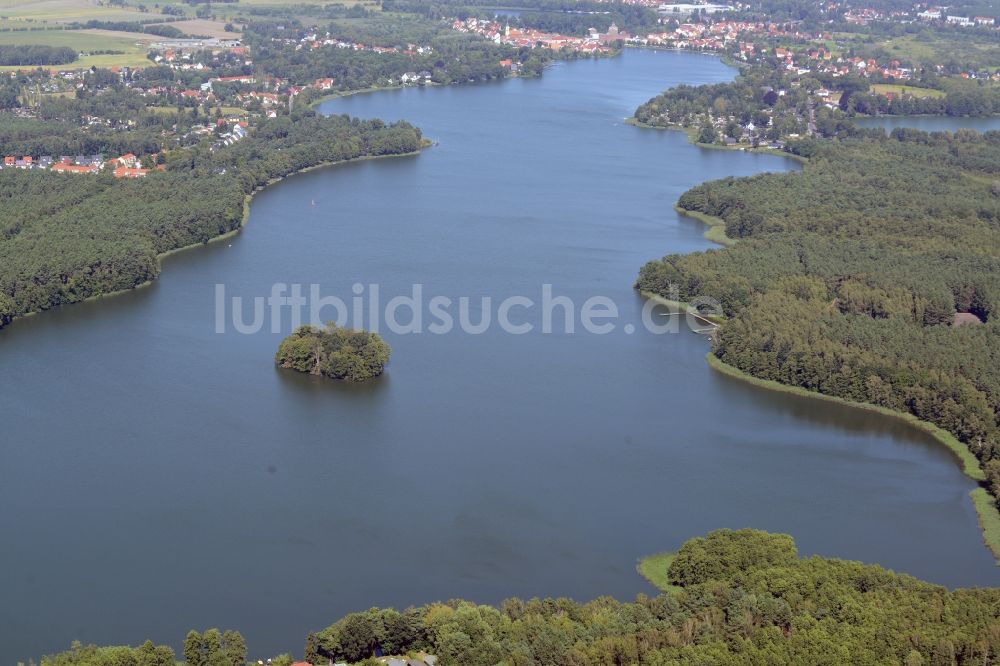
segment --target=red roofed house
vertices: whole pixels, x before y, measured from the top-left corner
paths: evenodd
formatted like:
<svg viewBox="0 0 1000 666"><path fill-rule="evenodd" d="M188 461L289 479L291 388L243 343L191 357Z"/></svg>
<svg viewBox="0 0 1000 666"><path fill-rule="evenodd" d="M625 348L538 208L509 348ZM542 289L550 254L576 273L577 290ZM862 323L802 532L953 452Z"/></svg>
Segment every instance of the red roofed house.
<svg viewBox="0 0 1000 666"><path fill-rule="evenodd" d="M52 172L60 173L81 174L93 174L98 172L98 167L93 165L89 166L83 166L75 165L64 161L56 164L51 167Z"/></svg>
<svg viewBox="0 0 1000 666"><path fill-rule="evenodd" d="M118 158L117 162L123 166L128 167L135 167L137 163L137 158L134 154L130 153L126 153Z"/></svg>
<svg viewBox="0 0 1000 666"><path fill-rule="evenodd" d="M117 178L132 178L145 177L149 170L141 168L134 168L123 166L119 166L114 170L113 175Z"/></svg>

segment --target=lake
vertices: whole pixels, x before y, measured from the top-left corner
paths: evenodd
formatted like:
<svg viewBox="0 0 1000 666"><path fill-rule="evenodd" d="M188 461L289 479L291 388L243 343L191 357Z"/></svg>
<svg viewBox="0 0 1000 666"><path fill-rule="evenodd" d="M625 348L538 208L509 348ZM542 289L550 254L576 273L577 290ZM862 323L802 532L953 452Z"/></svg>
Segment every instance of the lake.
<svg viewBox="0 0 1000 666"><path fill-rule="evenodd" d="M865 560L951 586L1000 584L1000 570L983 544L968 493L974 487L944 448L900 422L827 402L765 391L711 371L704 361L709 341L695 332L655 335L641 325L643 300L630 288L643 262L664 254L708 249L700 222L677 216L671 207L684 190L707 179L797 168L778 156L698 149L680 132L645 130L623 124L635 107L668 86L728 81L735 73L714 58L690 53L627 50L621 58L556 65L541 78L467 87L412 88L332 100L323 112L410 119L438 144L418 155L324 168L289 178L255 196L247 228L235 238L166 258L162 278L148 288L27 318L0 332L0 402L5 424L0 457L0 599L0 664L65 649L73 641L137 644L147 638L179 646L189 628L236 628L246 635L253 658L301 651L306 634L353 610L461 597L490 604L511 596L632 597L653 591L634 570L637 559L716 528L748 526L793 534L802 552ZM324 293L350 298L352 285L378 284L384 301L421 283L426 295L538 298L543 284L577 304L599 294L619 307L618 328L607 335L577 333L384 334L395 351L385 377L364 386L346 386L274 368L273 356L291 321L274 333L215 333L215 285L246 299L268 295L276 282L321 285Z"/></svg>
<svg viewBox="0 0 1000 666"><path fill-rule="evenodd" d="M1000 116L978 117L924 116L892 116L862 117L858 116L854 120L861 127L882 127L887 131L900 127L909 127L929 132L942 131L948 131L953 132L959 129L971 129L981 132L992 130L1000 130Z"/></svg>

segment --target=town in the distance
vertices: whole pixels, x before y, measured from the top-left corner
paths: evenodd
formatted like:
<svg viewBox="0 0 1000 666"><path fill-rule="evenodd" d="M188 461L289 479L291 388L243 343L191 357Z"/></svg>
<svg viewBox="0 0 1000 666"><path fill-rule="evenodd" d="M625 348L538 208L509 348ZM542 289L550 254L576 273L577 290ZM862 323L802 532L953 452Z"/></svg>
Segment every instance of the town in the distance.
<svg viewBox="0 0 1000 666"><path fill-rule="evenodd" d="M117 177L142 177L166 164L171 152L206 141L213 149L243 139L257 118L274 118L328 95L349 93L360 88L357 81L337 76L302 77L302 68L271 67L253 58L261 49L284 55L313 54L311 72L321 74L357 61L362 54L387 60L364 84L365 89L461 82L447 67L438 65L433 43L405 42L391 35L367 40L346 30L341 35L301 19L261 30L261 25L205 22L218 36L190 36L181 30L182 21L156 23L144 4L133 10L142 20L132 23L93 20L72 26L83 33L129 34L115 28L177 35L134 42L147 61L141 64L86 67L92 52L71 53L70 66L13 64L27 55L4 52L0 58L7 72L0 109L17 117L77 123L82 129L128 129L147 123L150 114L178 114L177 122L161 123L157 138L163 149L137 155L5 155L2 168L50 170L74 174L94 174L107 169ZM819 21L733 19L752 12L751 6L641 3L633 5L646 10L627 30L614 23L598 30L583 16L581 34L564 34L528 25L518 16L491 15L489 11L461 12L465 18L453 17L442 7L441 29L474 35L486 43L508 48L489 67L489 77L537 74L537 63L562 58L612 56L622 48L645 47L680 49L717 53L737 63L767 68L793 88L804 87L811 105L831 111L863 114L924 112L962 115L994 112L996 97L991 88L962 86L962 82L988 83L1000 81L997 69L979 58L965 59L943 46L934 57L908 44L917 37L897 38L898 50L874 49L866 44L866 27L918 35L920 30L942 30L941 40L982 40L987 45L999 29L993 16L951 14L948 9L922 4L891 11L844 2L819 4ZM775 109L763 108L759 116L734 127L732 115L710 113L720 142L733 146L763 142L779 148L784 140L817 132L803 113L777 113L781 122L793 117L799 124L775 123ZM131 116L117 107L101 113L100 97L128 99ZM68 95L94 104L63 105L57 102ZM788 93L776 79L778 96ZM125 11L133 9L125 2L115 5ZM477 80L484 74L476 72L468 80ZM946 102L951 91L955 104Z"/></svg>

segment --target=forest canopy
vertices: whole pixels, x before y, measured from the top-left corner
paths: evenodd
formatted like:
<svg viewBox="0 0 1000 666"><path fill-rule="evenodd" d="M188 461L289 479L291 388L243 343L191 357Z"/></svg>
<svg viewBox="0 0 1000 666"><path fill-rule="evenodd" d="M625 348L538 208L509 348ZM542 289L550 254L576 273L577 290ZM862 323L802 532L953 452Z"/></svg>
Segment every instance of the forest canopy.
<svg viewBox="0 0 1000 666"><path fill-rule="evenodd" d="M819 557L799 558L792 537L746 529L717 531L685 543L670 566L669 576L682 586L679 592L623 603L606 596L584 604L567 599L507 599L498 608L457 600L401 610L374 608L348 616L307 638L304 658L311 663L334 661L361 662L379 650L387 655L423 650L440 656L442 665L484 666L498 664L600 666L611 664L685 665L772 664L953 664L995 663L1000 651L1000 621L996 618L1000 589L948 590L868 564Z"/></svg>
<svg viewBox="0 0 1000 666"><path fill-rule="evenodd" d="M391 347L376 333L339 327L332 323L324 329L311 326L301 326L282 342L276 355L276 362L280 367L334 379L341 379L354 382L367 380L382 374L391 354Z"/></svg>
<svg viewBox="0 0 1000 666"><path fill-rule="evenodd" d="M215 151L200 146L180 152L177 159L168 159L166 173L153 173L141 179L115 179L106 171L99 175L74 175L5 169L0 175L0 327L22 315L139 285L159 275L158 254L205 241L238 228L243 218L245 196L273 180L308 167L366 156L396 155L414 152L423 145L420 131L404 121L388 125L379 120L359 120L344 116L320 117L308 111L294 118L283 117L261 122L245 140Z"/></svg>
<svg viewBox="0 0 1000 666"><path fill-rule="evenodd" d="M78 54L74 49L67 47L57 47L45 45L0 45L0 66L42 66L67 64L77 60Z"/></svg>
<svg viewBox="0 0 1000 666"><path fill-rule="evenodd" d="M814 556L800 559L791 536L746 529L716 531L684 543L668 568L667 576L679 586L675 591L626 603L605 596L583 604L566 598L507 599L497 607L458 600L401 609L374 608L350 614L305 638L304 659L310 664L346 662L376 666L374 655L435 654L443 666L539 665L588 666L638 664L651 666L777 664L878 664L962 666L997 663L1000 658L1000 590L991 588L949 590L871 564ZM173 650L147 642L142 647L83 647L42 659L41 666L172 666ZM241 635L211 630L202 634L191 632L184 643L184 655L191 666L218 664L241 666L246 655ZM271 663L290 665L293 657L283 654Z"/></svg>
<svg viewBox="0 0 1000 666"><path fill-rule="evenodd" d="M666 296L674 284L682 301L701 296L717 299L728 319L715 337L713 353L723 361L751 375L858 402L869 403L910 414L944 428L966 444L982 463L994 496L1000 489L1000 148L1000 132L927 133L913 130L896 130L878 139L806 140L789 145L792 151L809 158L801 172L724 179L698 185L680 196L679 207L721 219L728 237L740 240L733 247L687 255L671 255L642 267L636 287Z"/></svg>

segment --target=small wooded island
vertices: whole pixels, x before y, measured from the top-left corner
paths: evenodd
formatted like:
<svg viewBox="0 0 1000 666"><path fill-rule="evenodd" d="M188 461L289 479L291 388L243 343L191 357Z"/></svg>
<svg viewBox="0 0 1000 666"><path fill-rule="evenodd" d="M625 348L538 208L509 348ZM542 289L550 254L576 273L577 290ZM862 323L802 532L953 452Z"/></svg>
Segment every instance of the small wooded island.
<svg viewBox="0 0 1000 666"><path fill-rule="evenodd" d="M283 340L276 355L276 362L280 367L292 369L305 373L355 382L369 379L382 374L391 354L391 347L376 333L340 327L331 322L324 328L301 326Z"/></svg>

